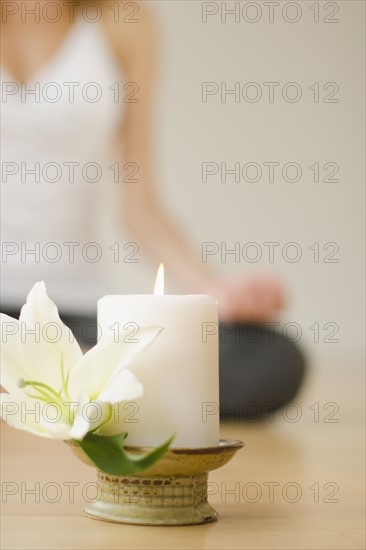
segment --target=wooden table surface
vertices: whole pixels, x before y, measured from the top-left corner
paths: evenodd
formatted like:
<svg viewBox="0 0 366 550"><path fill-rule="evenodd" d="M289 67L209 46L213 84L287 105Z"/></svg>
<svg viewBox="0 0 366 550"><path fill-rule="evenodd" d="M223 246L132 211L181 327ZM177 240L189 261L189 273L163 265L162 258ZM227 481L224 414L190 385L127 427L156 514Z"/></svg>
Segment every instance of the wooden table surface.
<svg viewBox="0 0 366 550"><path fill-rule="evenodd" d="M1 548L5 550L16 549L197 549L365 549L364 530L364 449L363 428L364 400L362 372L346 363L337 369L330 366L314 371L296 404L283 410L268 423L223 423L221 437L242 439L247 445L227 466L210 474L210 501L219 513L219 522L201 526L168 528L132 526L101 522L85 517L82 512L87 502L95 498L95 472L78 462L63 442L45 440L2 426L2 503Z"/></svg>

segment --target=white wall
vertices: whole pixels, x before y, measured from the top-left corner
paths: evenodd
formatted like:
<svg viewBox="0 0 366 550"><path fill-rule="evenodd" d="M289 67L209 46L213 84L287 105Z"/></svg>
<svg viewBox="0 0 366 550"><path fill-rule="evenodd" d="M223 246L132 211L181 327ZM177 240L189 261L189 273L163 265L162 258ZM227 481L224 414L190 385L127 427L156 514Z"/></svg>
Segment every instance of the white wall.
<svg viewBox="0 0 366 550"><path fill-rule="evenodd" d="M258 23L249 23L242 17L237 24L232 15L223 23L221 17L225 7L232 8L236 2L211 2L211 7L220 11L202 23L203 3L196 1L165 1L147 2L155 12L161 39L162 63L157 97L156 130L157 169L162 199L184 227L199 255L202 242L226 243L229 249L238 241L241 248L248 242L259 243L263 258L254 264L228 256L225 264L218 255L208 259L208 264L223 271L271 268L288 282L289 305L282 323L292 321L301 326L310 353L332 357L341 353L349 357L363 348L364 212L363 170L364 130L364 61L363 57L364 3L356 1L342 1L318 4L320 23L314 23L313 2L281 3L274 13L274 23L269 22L269 8L262 2L238 2L240 9L250 20L263 11ZM257 162L264 170L259 182L234 182L234 176L229 176L226 183L220 182L220 173L202 183L202 162L227 163L229 168L235 163ZM202 103L202 82L226 83L228 89L238 82L242 86L249 82L257 82L263 94L261 101L251 103L242 99L237 104L231 95L222 103L218 93ZM123 265L124 291L149 292L153 284L154 268L145 259L138 267ZM328 162L339 164L338 183L314 182L314 172L309 169L316 161L322 166ZM284 181L281 174L282 166L290 162L299 163L303 175L297 183ZM295 81L303 92L299 102L285 101L282 96L283 85ZM290 242L297 242L303 255L296 264L282 258L283 247ZM334 257L339 263L324 263L324 257L334 249L322 250L323 244L333 242L340 248ZM323 98L335 88L322 89L327 82L336 82L340 90L333 96L337 103L324 103ZM264 162L280 162L274 182L270 184ZM335 325L323 326L327 322L338 324L337 344L323 341ZM279 242L272 264L263 242ZM278 82L272 104L268 99L269 88L263 82ZM320 323L320 342L314 346L314 332L308 328L315 323ZM320 83L320 102L314 102L314 92L308 88L316 82ZM320 243L320 261L316 263L310 245ZM297 23L286 22L281 12L286 3L285 16L292 18L302 13ZM324 23L324 17L339 19L339 23ZM289 248L287 253L294 254L295 248ZM287 90L290 95L296 90L292 87ZM327 174L321 169L321 181ZM338 6L339 13L331 14Z"/></svg>

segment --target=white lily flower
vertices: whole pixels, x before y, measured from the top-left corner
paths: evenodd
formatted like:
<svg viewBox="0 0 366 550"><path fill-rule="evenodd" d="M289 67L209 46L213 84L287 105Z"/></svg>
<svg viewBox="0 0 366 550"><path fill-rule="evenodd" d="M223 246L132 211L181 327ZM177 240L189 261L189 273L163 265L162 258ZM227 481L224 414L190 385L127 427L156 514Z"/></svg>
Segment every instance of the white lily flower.
<svg viewBox="0 0 366 550"><path fill-rule="evenodd" d="M1 417L12 426L44 437L81 440L90 431L106 429L109 434L118 432L118 425L114 422L112 406L117 403L137 399L143 396L143 386L126 366L135 360L136 356L151 344L163 328L153 326L139 327L137 343L126 341L122 334L100 342L84 355L72 333L61 321L56 305L48 297L44 282L38 282L32 288L22 309L19 321L1 313L1 384L8 393L0 393Z"/></svg>

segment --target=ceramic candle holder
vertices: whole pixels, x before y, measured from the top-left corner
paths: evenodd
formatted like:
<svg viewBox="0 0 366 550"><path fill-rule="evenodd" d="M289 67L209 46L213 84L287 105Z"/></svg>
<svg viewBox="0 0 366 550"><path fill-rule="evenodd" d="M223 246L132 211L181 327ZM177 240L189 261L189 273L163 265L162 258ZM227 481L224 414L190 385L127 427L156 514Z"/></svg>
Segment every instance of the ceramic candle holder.
<svg viewBox="0 0 366 550"><path fill-rule="evenodd" d="M207 501L208 472L220 468L230 461L236 452L244 446L243 442L236 440L220 440L218 446L202 448L172 448L153 466L141 473L133 476L113 476L97 470L99 492L98 499L85 509L86 515L96 519L120 523L143 525L170 526L202 524L218 520L218 514ZM94 466L76 443L66 442L75 454L83 463ZM125 447L129 453L138 454L145 453L152 449L141 447Z"/></svg>

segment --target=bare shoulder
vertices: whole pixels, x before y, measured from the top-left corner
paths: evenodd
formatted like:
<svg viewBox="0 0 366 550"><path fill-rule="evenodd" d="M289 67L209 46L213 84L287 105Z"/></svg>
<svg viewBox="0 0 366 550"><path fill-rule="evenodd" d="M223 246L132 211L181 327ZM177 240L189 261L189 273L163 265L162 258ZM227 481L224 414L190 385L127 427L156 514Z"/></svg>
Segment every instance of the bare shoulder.
<svg viewBox="0 0 366 550"><path fill-rule="evenodd" d="M111 44L124 68L129 69L143 63L151 62L154 56L156 39L154 18L150 9L146 5L139 2L128 0L109 1L103 2L103 19L106 33Z"/></svg>

